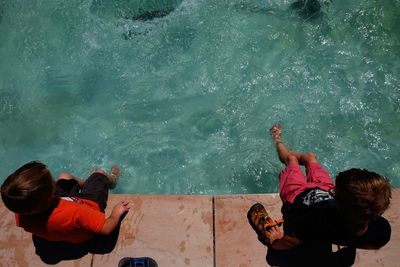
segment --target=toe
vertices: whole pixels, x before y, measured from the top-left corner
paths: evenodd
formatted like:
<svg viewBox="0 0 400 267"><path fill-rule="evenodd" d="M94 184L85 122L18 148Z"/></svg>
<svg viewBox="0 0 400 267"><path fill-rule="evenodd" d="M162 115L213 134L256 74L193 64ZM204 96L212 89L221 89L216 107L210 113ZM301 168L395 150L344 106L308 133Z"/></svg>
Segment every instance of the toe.
<svg viewBox="0 0 400 267"><path fill-rule="evenodd" d="M276 124L272 126L270 130L270 135L274 138L280 138L281 132L281 126L278 124Z"/></svg>

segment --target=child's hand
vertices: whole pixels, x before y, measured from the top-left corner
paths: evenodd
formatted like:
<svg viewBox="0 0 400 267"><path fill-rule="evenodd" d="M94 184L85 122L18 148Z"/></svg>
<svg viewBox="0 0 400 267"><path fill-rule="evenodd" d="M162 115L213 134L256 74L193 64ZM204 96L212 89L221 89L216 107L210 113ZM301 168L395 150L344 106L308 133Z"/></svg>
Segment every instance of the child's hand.
<svg viewBox="0 0 400 267"><path fill-rule="evenodd" d="M120 217L127 212L131 207L130 203L125 201L122 201L120 202L114 206L111 216L118 218Z"/></svg>
<svg viewBox="0 0 400 267"><path fill-rule="evenodd" d="M101 234L108 235L116 228L123 217L125 213L127 213L130 208L129 202L123 201L122 201L117 204L114 207L111 214L105 221L103 227L99 233Z"/></svg>

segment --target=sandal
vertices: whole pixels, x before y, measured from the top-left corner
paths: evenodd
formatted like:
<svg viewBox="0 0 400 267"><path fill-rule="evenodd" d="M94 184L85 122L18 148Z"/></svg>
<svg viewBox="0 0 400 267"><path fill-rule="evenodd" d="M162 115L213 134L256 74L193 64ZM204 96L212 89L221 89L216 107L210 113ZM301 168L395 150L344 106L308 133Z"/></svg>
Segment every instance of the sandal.
<svg viewBox="0 0 400 267"><path fill-rule="evenodd" d="M247 214L247 217L250 225L252 226L253 230L257 233L259 241L265 245L268 245L268 243L263 236L264 232L269 230L273 227L277 225L280 226L284 223L283 219L276 220L272 220L262 204L258 203L255 203L249 210Z"/></svg>

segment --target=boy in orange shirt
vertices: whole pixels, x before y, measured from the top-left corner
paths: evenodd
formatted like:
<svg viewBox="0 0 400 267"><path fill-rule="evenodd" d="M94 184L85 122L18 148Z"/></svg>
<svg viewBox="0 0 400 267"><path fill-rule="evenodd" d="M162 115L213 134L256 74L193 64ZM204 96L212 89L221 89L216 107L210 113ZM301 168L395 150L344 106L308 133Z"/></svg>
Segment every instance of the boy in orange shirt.
<svg viewBox="0 0 400 267"><path fill-rule="evenodd" d="M24 165L10 175L1 186L1 196L6 207L15 213L16 225L33 234L33 240L35 244L37 255L40 249L38 244L47 244L47 247L54 247L58 245L76 244L83 248L88 248L90 242L99 235L108 235L118 228L121 218L130 208L130 203L123 201L115 205L110 216L106 219L104 212L107 204L108 190L115 187L120 171L116 166L112 167L110 174L106 174L103 170L96 170L86 181L75 177L67 173L60 174L56 183L47 167L47 166L39 162L31 162Z"/></svg>

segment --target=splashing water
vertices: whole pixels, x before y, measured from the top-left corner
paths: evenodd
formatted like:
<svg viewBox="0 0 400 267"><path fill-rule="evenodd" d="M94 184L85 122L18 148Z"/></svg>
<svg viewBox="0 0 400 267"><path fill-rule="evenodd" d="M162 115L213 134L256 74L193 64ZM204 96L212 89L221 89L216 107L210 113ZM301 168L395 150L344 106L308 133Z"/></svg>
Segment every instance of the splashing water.
<svg viewBox="0 0 400 267"><path fill-rule="evenodd" d="M305 152L314 151L333 178L337 172L353 167L367 168L390 178L395 186L400 186L400 156L400 33L400 0L322 1L318 16L309 20L290 7L295 1L236 0L232 1L200 0L163 1L113 0L71 1L49 0L36 1L14 0L0 0L0 176L2 180L19 166L31 160L40 160L48 165L54 175L60 172L69 172L82 177L94 166L109 169L113 163L119 165L124 172L114 193L173 194L213 194L277 192L277 176L283 165L279 162L268 134L269 127L277 122L283 125L283 137L290 148Z"/></svg>

